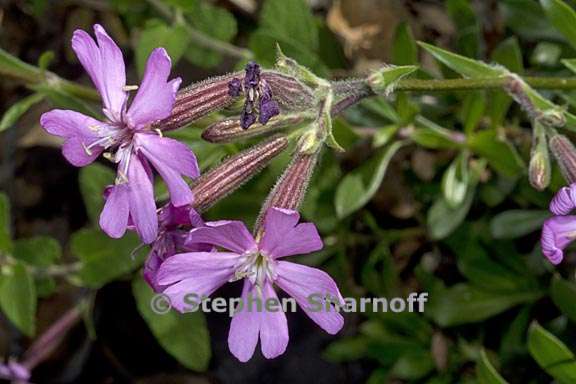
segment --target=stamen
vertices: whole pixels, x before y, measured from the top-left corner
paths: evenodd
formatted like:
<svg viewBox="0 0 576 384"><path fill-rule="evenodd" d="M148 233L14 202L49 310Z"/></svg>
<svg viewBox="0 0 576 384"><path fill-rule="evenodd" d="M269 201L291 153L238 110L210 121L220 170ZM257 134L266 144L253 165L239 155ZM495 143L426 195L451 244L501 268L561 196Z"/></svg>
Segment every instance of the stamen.
<svg viewBox="0 0 576 384"><path fill-rule="evenodd" d="M163 138L163 134L161 130L159 129L155 129L155 130L161 138L162 136Z"/></svg>
<svg viewBox="0 0 576 384"><path fill-rule="evenodd" d="M82 145L85 152L88 156L92 156L92 152L89 147L87 147L83 142Z"/></svg>
<svg viewBox="0 0 576 384"><path fill-rule="evenodd" d="M123 86L123 91L125 91L127 92L136 90L140 87L137 85L127 85Z"/></svg>

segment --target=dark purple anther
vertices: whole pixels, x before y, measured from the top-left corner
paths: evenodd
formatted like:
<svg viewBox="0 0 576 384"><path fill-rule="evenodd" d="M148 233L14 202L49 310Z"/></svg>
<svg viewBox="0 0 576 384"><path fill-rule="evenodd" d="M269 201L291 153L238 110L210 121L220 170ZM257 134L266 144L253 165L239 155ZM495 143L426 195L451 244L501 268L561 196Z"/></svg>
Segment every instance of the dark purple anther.
<svg viewBox="0 0 576 384"><path fill-rule="evenodd" d="M228 83L228 92L229 96L235 97L240 96L240 95L242 91L242 84L240 80L241 79L235 78Z"/></svg>
<svg viewBox="0 0 576 384"><path fill-rule="evenodd" d="M274 116L280 113L279 107L277 102L273 100L267 100L261 99L260 106L260 112L258 120L260 124L264 125Z"/></svg>
<svg viewBox="0 0 576 384"><path fill-rule="evenodd" d="M251 61L246 65L245 70L244 86L246 87L248 93L248 88L255 88L259 85L260 81L260 67L256 62Z"/></svg>
<svg viewBox="0 0 576 384"><path fill-rule="evenodd" d="M240 117L241 125L242 128L245 129L249 128L250 126L256 122L256 115L254 112L250 112L246 110L246 107L242 112Z"/></svg>

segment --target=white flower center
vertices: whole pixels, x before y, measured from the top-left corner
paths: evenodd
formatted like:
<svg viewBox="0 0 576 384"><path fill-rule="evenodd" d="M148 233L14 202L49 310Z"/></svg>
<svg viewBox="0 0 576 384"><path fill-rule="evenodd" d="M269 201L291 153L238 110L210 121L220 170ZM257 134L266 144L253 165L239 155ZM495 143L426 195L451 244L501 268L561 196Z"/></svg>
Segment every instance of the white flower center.
<svg viewBox="0 0 576 384"><path fill-rule="evenodd" d="M245 278L249 279L251 283L261 289L264 285L267 282L271 283L276 280L277 276L276 269L276 261L272 259L268 256L257 250L245 253L235 267L234 277L229 281L236 281Z"/></svg>

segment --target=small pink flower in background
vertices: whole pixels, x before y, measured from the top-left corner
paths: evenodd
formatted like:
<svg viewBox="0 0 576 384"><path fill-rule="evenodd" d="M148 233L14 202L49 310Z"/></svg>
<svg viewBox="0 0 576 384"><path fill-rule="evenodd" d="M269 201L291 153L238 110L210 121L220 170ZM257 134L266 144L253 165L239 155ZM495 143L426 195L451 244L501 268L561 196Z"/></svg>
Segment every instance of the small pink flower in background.
<svg viewBox="0 0 576 384"><path fill-rule="evenodd" d="M550 204L549 210L555 215L544 222L541 237L541 244L542 252L552 264L557 265L563 260L564 254L564 250L572 241L576 240L576 216L570 216L569 213L576 208L576 183L569 186L561 188L556 194Z"/></svg>
<svg viewBox="0 0 576 384"><path fill-rule="evenodd" d="M102 97L105 121L100 121L75 111L56 109L43 114L40 123L47 132L64 138L63 154L70 163L80 167L90 164L103 152L118 165L116 183L106 191L106 203L100 217L100 226L111 237L118 238L124 235L129 222L133 223L143 242L150 243L157 238L158 223L153 190L151 167L155 168L167 184L172 204L177 207L191 203L194 197L182 176L197 177L199 173L197 161L192 151L185 145L175 140L165 137L151 128L151 124L170 115L181 80L176 78L168 82L171 66L171 60L164 48L157 48L149 55L142 83L128 108L127 104L130 87L126 86L125 64L120 49L100 25L94 25L96 41L83 30L75 30L72 40L72 47Z"/></svg>
<svg viewBox="0 0 576 384"><path fill-rule="evenodd" d="M159 209L158 217L159 225L158 237L151 245L151 249L144 266L144 277L148 284L157 292L161 292L163 287L157 284L157 280L156 276L162 262L177 253L181 252L204 251L208 252L212 250L212 246L205 244L187 244L186 240L188 236L190 227L200 227L205 224L201 217L194 209L189 206L176 207L169 203Z"/></svg>
<svg viewBox="0 0 576 384"><path fill-rule="evenodd" d="M199 296L210 295L226 282L244 279L242 298L246 303L250 298L277 299L274 284L292 296L309 317L328 333L335 334L343 327L343 316L335 310L314 311L308 299L310 295L328 296L342 302L342 297L334 280L326 273L318 269L281 260L283 257L314 252L324 247L314 223L299 223L299 214L295 211L276 208L270 208L266 214L262 236L255 239L241 221L224 221L206 222L204 227L193 229L190 233L187 243L206 243L223 248L227 252L193 252L177 254L168 258L160 267L157 274L157 283L166 287L163 293L169 297L173 307L182 312L187 310L186 296L192 293ZM248 310L244 309L235 313L231 323L228 340L230 351L243 363L252 357L259 339L263 355L267 358L274 358L284 353L289 340L286 314L282 312Z"/></svg>

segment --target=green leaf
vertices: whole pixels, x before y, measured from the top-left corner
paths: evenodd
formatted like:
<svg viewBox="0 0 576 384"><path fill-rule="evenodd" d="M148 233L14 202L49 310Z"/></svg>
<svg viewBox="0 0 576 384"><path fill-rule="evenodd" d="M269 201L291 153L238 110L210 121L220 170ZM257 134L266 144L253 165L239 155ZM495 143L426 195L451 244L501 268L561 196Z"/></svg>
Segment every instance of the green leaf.
<svg viewBox="0 0 576 384"><path fill-rule="evenodd" d="M576 13L573 8L561 0L540 0L540 3L544 9L547 17L553 26L564 35L572 47L576 48Z"/></svg>
<svg viewBox="0 0 576 384"><path fill-rule="evenodd" d="M368 338L361 336L356 337L344 337L333 342L329 345L323 353L323 357L329 361L334 363L338 363L356 360L360 359L365 356L369 342Z"/></svg>
<svg viewBox="0 0 576 384"><path fill-rule="evenodd" d="M561 383L568 384L576 382L576 362L574 354L555 336L542 327L537 322L533 322L529 329L528 336L528 347L531 355L542 368L555 379Z"/></svg>
<svg viewBox="0 0 576 384"><path fill-rule="evenodd" d="M466 196L459 206L453 207L445 200L443 196L437 199L428 211L427 220L427 226L430 237L436 240L443 239L452 233L462 222L466 217L474 199L475 191L475 183L468 185Z"/></svg>
<svg viewBox="0 0 576 384"><path fill-rule="evenodd" d="M517 74L521 74L524 72L524 68L522 55L522 51L518 42L518 40L515 36L511 36L497 45L492 54L492 59L497 63L502 65L511 71Z"/></svg>
<svg viewBox="0 0 576 384"><path fill-rule="evenodd" d="M8 319L22 332L28 336L33 336L35 332L35 319L37 300L34 282L32 277L24 265L20 263L4 268L0 280L0 306Z"/></svg>
<svg viewBox="0 0 576 384"><path fill-rule="evenodd" d="M407 353L399 357L399 358L394 364L392 368L392 372L395 377L406 380L417 380L422 378L432 371L434 368L434 361L429 351L423 350L411 353Z"/></svg>
<svg viewBox="0 0 576 384"><path fill-rule="evenodd" d="M564 65L573 72L576 73L576 59L564 59L562 60L561 61L563 65Z"/></svg>
<svg viewBox="0 0 576 384"><path fill-rule="evenodd" d="M327 70L319 56L319 30L318 25L306 1L302 0L285 1L281 0L265 0L260 16L260 27L250 36L249 47L254 53L257 60L263 64L274 64L277 44L281 47L283 52L303 65L309 67L320 75L327 75Z"/></svg>
<svg viewBox="0 0 576 384"><path fill-rule="evenodd" d="M162 347L184 366L195 371L205 371L208 367L211 355L210 339L204 315L201 311L191 312L182 314L172 310L165 314L154 313L151 308L151 300L155 297L154 293L142 278L139 277L133 280L132 288L139 312Z"/></svg>
<svg viewBox="0 0 576 384"><path fill-rule="evenodd" d="M418 42L418 44L430 53L438 60L456 72L466 77L473 78L492 78L501 76L506 73L501 68L494 67L480 61L471 59L445 50L423 42Z"/></svg>
<svg viewBox="0 0 576 384"><path fill-rule="evenodd" d="M393 91L398 81L412 73L419 68L416 66L409 65L407 66L386 66L373 72L368 78L368 82L370 86L375 93L387 96Z"/></svg>
<svg viewBox="0 0 576 384"><path fill-rule="evenodd" d="M51 265L57 261L62 255L62 249L59 242L54 238L46 236L36 236L36 237L21 239L17 239L14 244L14 249L13 256L17 259L31 265L39 267L46 267Z"/></svg>
<svg viewBox="0 0 576 384"><path fill-rule="evenodd" d="M454 253L457 259L457 266L462 275L468 279L470 283L477 287L490 291L499 292L512 291L516 292L523 291L539 291L539 287L537 282L532 275L524 275L491 257L492 253L486 250L479 241L479 232L474 230L470 225L462 225L454 235L447 239L447 244ZM515 255L509 255L511 261Z"/></svg>
<svg viewBox="0 0 576 384"><path fill-rule="evenodd" d="M146 25L144 29L141 33L135 49L137 69L140 76L143 75L148 58L151 52L156 48L161 47L165 48L172 60L172 65L175 66L178 61L185 52L189 42L188 34L184 26L178 25L171 27L158 20L150 20Z"/></svg>
<svg viewBox="0 0 576 384"><path fill-rule="evenodd" d="M119 239L113 239L104 234L100 229L82 229L72 235L70 248L72 253L77 256L82 263L82 267L76 278L79 285L85 286L93 288L98 288L113 280L138 268L142 265L144 257L142 252L134 256L132 254L140 244L140 242L134 233L130 233Z"/></svg>
<svg viewBox="0 0 576 384"><path fill-rule="evenodd" d="M189 17L187 19L192 27L213 39L221 41L228 42L237 34L237 25L236 20L232 14L223 8L212 5L208 2L195 0L197 1L189 1L185 11ZM189 45L186 50L185 56L188 61L205 68L210 68L219 64L222 59L222 55L209 48L198 45L194 40L191 40Z"/></svg>
<svg viewBox="0 0 576 384"><path fill-rule="evenodd" d="M401 22L396 29L392 49L392 63L396 65L410 65L417 64L418 60L418 52L416 42L409 25L405 22Z"/></svg>
<svg viewBox="0 0 576 384"><path fill-rule="evenodd" d="M468 144L472 151L486 159L491 167L505 176L514 177L524 172L525 166L521 158L513 146L508 142L500 139L494 131L486 130L477 133L469 137Z"/></svg>
<svg viewBox="0 0 576 384"><path fill-rule="evenodd" d="M492 236L496 239L512 239L524 236L540 229L543 223L550 215L549 211L545 210L507 210L509 211L502 212L493 217L490 223L490 229Z"/></svg>
<svg viewBox="0 0 576 384"><path fill-rule="evenodd" d="M445 2L447 11L456 26L458 31L457 36L457 43L458 51L463 53L467 56L476 58L479 52L480 38L480 26L476 14L472 8L470 0L448 0Z"/></svg>
<svg viewBox="0 0 576 384"><path fill-rule="evenodd" d="M43 100L44 96L40 94L36 93L22 99L15 103L5 112L0 121L0 132L1 132L12 126L34 105Z"/></svg>
<svg viewBox="0 0 576 384"><path fill-rule="evenodd" d="M552 280L550 291L550 295L554 303L568 318L574 322L576 322L576 307L574 303L576 299L576 286L573 282L562 279L560 276L556 275Z"/></svg>
<svg viewBox="0 0 576 384"><path fill-rule="evenodd" d="M50 64L51 64L55 57L55 55L54 51L49 50L42 53L38 60L38 66L41 71L46 71Z"/></svg>
<svg viewBox="0 0 576 384"><path fill-rule="evenodd" d="M465 284L458 284L447 289L430 293L430 301L427 305L426 309L426 313L432 317L436 323L443 327L472 323L481 322L506 310L519 304L536 300L542 295L538 292L492 292L469 285Z"/></svg>
<svg viewBox="0 0 576 384"><path fill-rule="evenodd" d="M293 0L289 1L281 0L266 0L262 8L260 15L260 27L270 31L273 35L290 39L298 42L309 49L314 50L318 49L318 28L307 2L303 0Z"/></svg>
<svg viewBox="0 0 576 384"><path fill-rule="evenodd" d="M489 360L485 350L482 349L479 360L476 367L476 372L479 384L507 384L507 381L498 373Z"/></svg>
<svg viewBox="0 0 576 384"><path fill-rule="evenodd" d="M98 163L94 163L80 169L79 180L80 188L88 215L93 223L97 223L101 211L104 205L104 201L103 194L106 186L114 184L115 173L110 168Z"/></svg>
<svg viewBox="0 0 576 384"><path fill-rule="evenodd" d="M346 175L337 188L335 198L335 206L338 217L343 218L361 208L368 203L377 191L381 184L390 161L395 154L404 144L404 142L395 142L381 150L373 159L356 170Z"/></svg>
<svg viewBox="0 0 576 384"><path fill-rule="evenodd" d="M7 196L4 193L0 192L0 252L11 253L12 249L11 230L10 203Z"/></svg>
<svg viewBox="0 0 576 384"><path fill-rule="evenodd" d="M465 98L463 103L461 115L462 115L461 119L464 126L464 131L466 134L470 134L474 132L484 116L486 107L486 92L480 91L469 93Z"/></svg>
<svg viewBox="0 0 576 384"><path fill-rule="evenodd" d="M40 72L37 68L22 61L16 57L12 55L6 51L0 48L0 74L5 76L14 77L22 79L29 81L33 81L38 79Z"/></svg>

